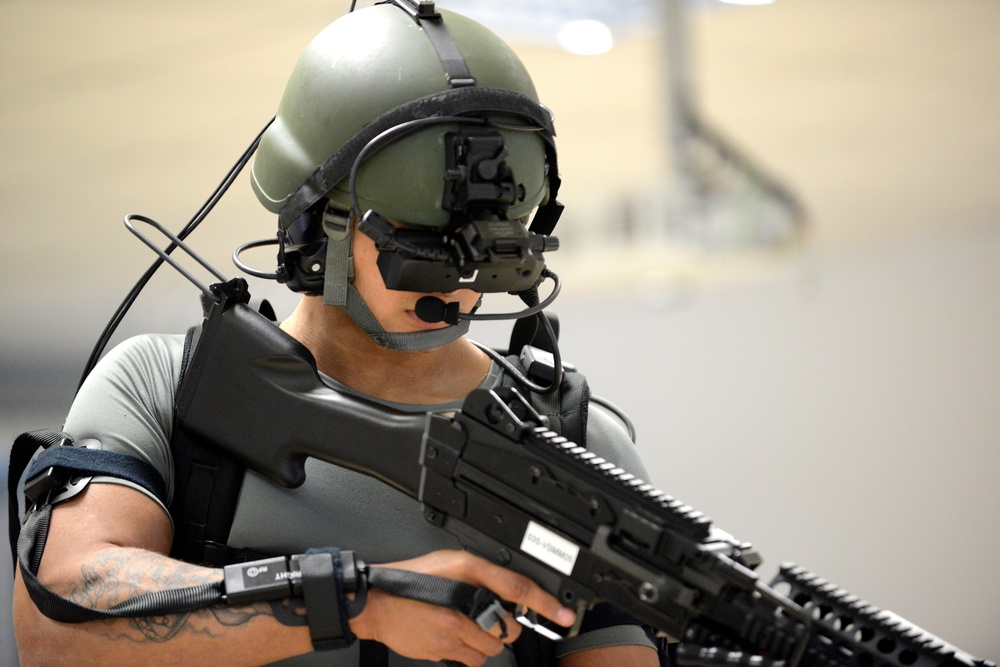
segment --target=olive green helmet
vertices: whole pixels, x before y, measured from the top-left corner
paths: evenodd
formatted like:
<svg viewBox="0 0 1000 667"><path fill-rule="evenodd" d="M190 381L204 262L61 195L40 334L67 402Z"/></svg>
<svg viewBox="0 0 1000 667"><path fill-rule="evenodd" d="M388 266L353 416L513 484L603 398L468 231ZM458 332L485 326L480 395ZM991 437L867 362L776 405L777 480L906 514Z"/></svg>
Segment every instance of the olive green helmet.
<svg viewBox="0 0 1000 667"><path fill-rule="evenodd" d="M446 234L458 233L475 220L522 220L538 206L529 236L548 238L562 209L555 198L559 183L551 115L541 104L525 67L509 47L488 29L469 19L447 11L438 12L428 0L391 0L348 14L330 25L309 44L294 68L274 120L262 136L252 170L252 186L262 204L278 215L279 267L275 277L295 291L322 295L325 304L343 307L358 326L384 347L400 350L430 349L454 340L468 329L469 319L439 330L404 333L384 331L353 284L352 216L395 221ZM539 263L545 242L517 255L516 261Z"/></svg>
<svg viewBox="0 0 1000 667"><path fill-rule="evenodd" d="M433 3L400 0L355 11L330 24L308 45L291 74L275 119L262 137L252 169L252 187L263 205L280 216L282 228L324 196L346 211L352 209L352 181L359 215L372 208L385 218L433 228L446 226L452 215L442 207L445 179L445 135L459 124L431 121L410 131L405 125L414 120L468 115L491 121L504 137L507 164L516 180L520 196L505 212L508 220L526 216L556 189L551 117L539 103L533 83L522 62L498 36L472 20L448 11L434 12ZM429 20L420 20L418 7L432 11L438 26L442 21L471 80L458 80L453 66L456 53L440 52ZM397 135L373 151L376 137L387 130ZM354 165L364 150L363 162Z"/></svg>

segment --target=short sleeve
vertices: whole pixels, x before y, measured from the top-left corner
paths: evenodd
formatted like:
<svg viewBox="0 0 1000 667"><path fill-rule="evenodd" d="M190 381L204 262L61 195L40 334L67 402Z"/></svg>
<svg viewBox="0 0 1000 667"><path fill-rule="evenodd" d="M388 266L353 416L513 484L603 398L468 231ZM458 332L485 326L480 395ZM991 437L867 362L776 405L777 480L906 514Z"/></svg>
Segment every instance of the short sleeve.
<svg viewBox="0 0 1000 667"><path fill-rule="evenodd" d="M149 334L128 339L117 346L99 362L81 387L69 411L63 430L75 439L93 438L99 440L105 449L137 457L152 465L163 477L171 497L173 484L173 468L170 446L175 392L179 379L184 335Z"/></svg>

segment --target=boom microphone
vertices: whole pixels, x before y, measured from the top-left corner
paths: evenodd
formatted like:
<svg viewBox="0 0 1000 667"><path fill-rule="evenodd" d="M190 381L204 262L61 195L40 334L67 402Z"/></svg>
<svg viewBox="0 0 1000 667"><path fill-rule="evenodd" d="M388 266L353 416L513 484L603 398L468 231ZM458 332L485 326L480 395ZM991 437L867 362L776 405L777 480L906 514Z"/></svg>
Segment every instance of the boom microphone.
<svg viewBox="0 0 1000 667"><path fill-rule="evenodd" d="M430 323L445 322L451 325L455 325L459 322L460 318L472 319L469 314L459 313L459 302L446 302L439 298L432 296L424 296L417 301L414 308L415 313L422 321Z"/></svg>
<svg viewBox="0 0 1000 667"><path fill-rule="evenodd" d="M462 320L503 320L516 319L538 313L551 304L559 294L561 287L561 282L557 275L547 269L543 269L543 278L551 278L554 282L553 290L544 301L531 305L523 310L516 312L480 314L473 314L478 305L469 313L459 312L459 302L447 302L437 297L428 295L418 299L414 307L414 311L418 318L428 323L445 322L451 325L455 325Z"/></svg>

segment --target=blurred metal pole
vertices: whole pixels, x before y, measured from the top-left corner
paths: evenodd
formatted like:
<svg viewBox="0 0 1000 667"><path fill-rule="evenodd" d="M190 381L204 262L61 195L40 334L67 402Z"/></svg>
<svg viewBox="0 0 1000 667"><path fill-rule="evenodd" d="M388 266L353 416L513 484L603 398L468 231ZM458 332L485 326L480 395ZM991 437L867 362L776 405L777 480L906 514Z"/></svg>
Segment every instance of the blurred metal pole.
<svg viewBox="0 0 1000 667"><path fill-rule="evenodd" d="M667 141L671 154L669 159L676 172L673 176L681 197L690 198L687 203L706 214L710 207L725 195L712 180L713 169L717 175L720 165L732 170L757 188L782 211L787 231L782 235L788 240L801 234L806 224L806 214L800 200L790 187L765 169L703 118L695 103L690 13L698 3L694 0L656 0L661 27L667 100L665 107L668 115L665 125L669 130ZM690 212L691 207L681 206Z"/></svg>
<svg viewBox="0 0 1000 667"><path fill-rule="evenodd" d="M691 110L692 90L692 78L689 60L690 49L688 17L684 7L684 0L661 0L659 3L668 83L667 90L668 98L666 107L668 115L665 126L669 128L672 153L672 161L677 173L677 178L688 179L692 172L691 157L689 151L689 144L694 135L688 118Z"/></svg>

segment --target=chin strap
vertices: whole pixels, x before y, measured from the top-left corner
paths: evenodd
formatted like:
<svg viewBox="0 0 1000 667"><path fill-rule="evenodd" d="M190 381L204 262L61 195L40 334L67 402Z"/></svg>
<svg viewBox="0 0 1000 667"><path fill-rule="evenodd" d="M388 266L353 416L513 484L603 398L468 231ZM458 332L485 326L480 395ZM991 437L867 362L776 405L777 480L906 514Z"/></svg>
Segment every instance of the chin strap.
<svg viewBox="0 0 1000 667"><path fill-rule="evenodd" d="M383 348L394 351L421 351L441 347L456 340L468 332L471 322L463 319L456 324L444 328L425 331L404 333L392 333L386 332L369 308L355 286L352 284L347 287L346 311L353 321L374 341Z"/></svg>
<svg viewBox="0 0 1000 667"><path fill-rule="evenodd" d="M391 351L422 351L441 347L456 340L468 332L470 324L467 320L445 328L418 332L400 333L387 333L372 312L353 283L353 261L351 253L353 230L352 223L340 224L340 218L324 214L324 232L327 239L323 297L325 305L342 307L356 324L378 345Z"/></svg>

